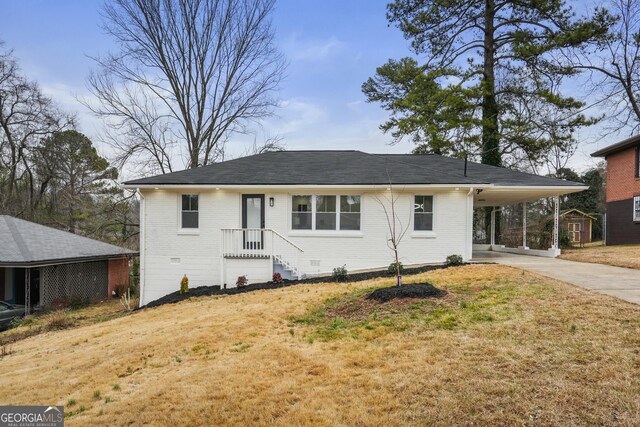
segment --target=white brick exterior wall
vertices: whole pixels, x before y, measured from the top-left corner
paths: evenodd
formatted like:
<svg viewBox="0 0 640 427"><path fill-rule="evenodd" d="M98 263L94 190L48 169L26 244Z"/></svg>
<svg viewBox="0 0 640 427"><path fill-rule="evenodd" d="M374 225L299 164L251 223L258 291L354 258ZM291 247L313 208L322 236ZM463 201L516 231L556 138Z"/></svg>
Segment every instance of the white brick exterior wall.
<svg viewBox="0 0 640 427"><path fill-rule="evenodd" d="M220 241L220 228L241 228L241 194L265 194L265 228L272 228L302 248L304 253L301 263L303 272L307 274L329 272L335 267L345 265L350 270L388 266L392 261L392 252L387 248L388 228L384 213L376 197L384 197L390 193L384 190L341 191L336 189L318 190L303 189L274 191L215 189L152 190L141 190L143 198L141 212L142 220L141 247L142 305L179 289L180 280L185 273L188 277L190 287L219 285L221 276ZM398 216L404 223L410 222L409 229L400 246L401 261L406 265L443 262L449 254L460 254L466 259L471 258L472 200L467 189L445 191L426 189L402 192L396 205ZM348 194L361 194L361 230L357 232L335 231L331 232L291 230L291 196L295 194L343 195ZM232 264L227 263L226 285L234 286L237 275L247 274L251 282L270 280L271 267L262 260L233 260ZM413 232L413 198L415 194L434 196L434 229L432 233ZM199 229L194 232L180 231L180 194L199 193ZM269 197L274 197L274 207L269 206ZM239 262L247 265L244 274L242 266Z"/></svg>

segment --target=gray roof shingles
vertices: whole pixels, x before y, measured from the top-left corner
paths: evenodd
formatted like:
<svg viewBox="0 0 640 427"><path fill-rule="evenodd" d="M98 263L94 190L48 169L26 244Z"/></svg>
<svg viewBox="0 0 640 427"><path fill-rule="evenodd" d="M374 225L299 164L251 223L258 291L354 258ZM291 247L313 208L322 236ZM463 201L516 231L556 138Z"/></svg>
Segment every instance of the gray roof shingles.
<svg viewBox="0 0 640 427"><path fill-rule="evenodd" d="M53 264L58 263L94 259L104 259L137 254L137 252L74 234L5 215L0 215L0 266L34 266L49 263Z"/></svg>
<svg viewBox="0 0 640 427"><path fill-rule="evenodd" d="M370 154L359 151L323 151L290 151L270 152L241 158L192 169L128 181L123 184L127 186L146 185L326 185L384 185L390 182L397 185L422 184L441 184L468 185L491 184L505 186L579 186L583 184L470 162L467 167L467 177L464 176L464 160L436 155Z"/></svg>

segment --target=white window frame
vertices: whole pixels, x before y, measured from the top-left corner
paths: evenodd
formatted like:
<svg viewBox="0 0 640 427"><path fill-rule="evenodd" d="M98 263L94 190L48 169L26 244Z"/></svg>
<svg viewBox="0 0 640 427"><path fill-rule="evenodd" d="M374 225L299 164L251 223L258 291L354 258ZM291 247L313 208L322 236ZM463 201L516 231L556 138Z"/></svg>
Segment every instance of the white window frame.
<svg viewBox="0 0 640 427"><path fill-rule="evenodd" d="M411 234L412 238L433 238L437 237L436 231L437 229L437 217L436 213L437 209L437 195L433 193L421 192L419 193L414 193L410 195L410 199L411 225L410 223L411 230ZM415 230L415 196L428 196L432 197L432 230Z"/></svg>
<svg viewBox="0 0 640 427"><path fill-rule="evenodd" d="M332 193L323 193L297 192L288 194L288 209L289 235L298 236L328 236L351 237L362 237L363 219L363 212L364 198L361 193L342 193L338 194ZM360 230L340 230L340 201L341 196L356 196L360 197ZM316 230L316 202L317 196L331 196L336 198L336 229L326 230ZM311 229L293 229L292 224L293 204L292 200L293 196L311 196L311 220L312 224Z"/></svg>
<svg viewBox="0 0 640 427"><path fill-rule="evenodd" d="M633 210L633 221L636 222L640 222L640 206L639 209L636 209L636 205L640 204L640 196L634 196L633 199L633 206L632 204Z"/></svg>
<svg viewBox="0 0 640 427"><path fill-rule="evenodd" d="M199 234L201 226L201 212L200 205L201 207L200 193L191 192L178 193L178 234ZM198 210L195 212L198 212L198 228L183 228L182 223L182 196L185 195L194 196L198 196Z"/></svg>

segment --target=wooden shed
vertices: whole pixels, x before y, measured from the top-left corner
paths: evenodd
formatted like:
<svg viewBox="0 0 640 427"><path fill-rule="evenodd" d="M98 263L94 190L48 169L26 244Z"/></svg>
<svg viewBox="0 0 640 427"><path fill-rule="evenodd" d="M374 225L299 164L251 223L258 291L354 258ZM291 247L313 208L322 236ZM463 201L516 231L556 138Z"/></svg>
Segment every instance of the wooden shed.
<svg viewBox="0 0 640 427"><path fill-rule="evenodd" d="M562 211L560 214L561 222L561 227L568 233L569 240L572 245L580 245L592 242L592 237L593 221L597 219L575 208Z"/></svg>

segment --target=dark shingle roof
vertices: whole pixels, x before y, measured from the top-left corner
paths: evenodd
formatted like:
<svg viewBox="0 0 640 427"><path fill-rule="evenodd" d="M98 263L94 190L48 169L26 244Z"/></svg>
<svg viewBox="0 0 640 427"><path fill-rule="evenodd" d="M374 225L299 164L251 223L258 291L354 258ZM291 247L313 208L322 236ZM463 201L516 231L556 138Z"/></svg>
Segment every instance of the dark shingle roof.
<svg viewBox="0 0 640 427"><path fill-rule="evenodd" d="M240 158L197 168L124 182L126 186L149 185L335 185L384 185L390 182L397 185L420 184L457 184L464 185L491 184L509 186L578 186L582 184L469 162L467 176L464 176L464 160L435 155L370 154L358 151L327 151L290 151L272 152Z"/></svg>
<svg viewBox="0 0 640 427"><path fill-rule="evenodd" d="M74 261L82 261L91 259L110 258L126 255L136 255L134 251L98 241L9 216L0 215L0 265L29 266L40 265L46 263L60 263Z"/></svg>
<svg viewBox="0 0 640 427"><path fill-rule="evenodd" d="M638 136L631 137L622 141L599 150L591 154L592 157L605 157L609 155L626 149L640 144L640 135L636 135Z"/></svg>

